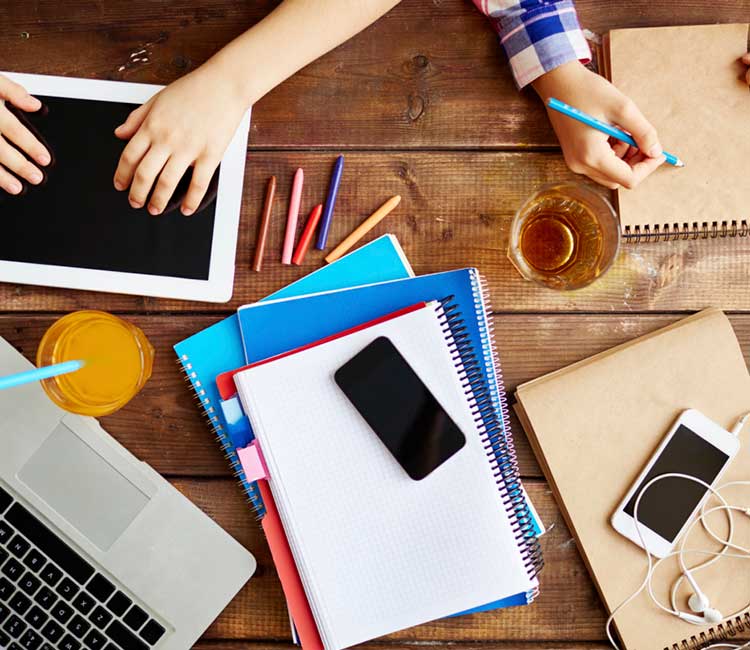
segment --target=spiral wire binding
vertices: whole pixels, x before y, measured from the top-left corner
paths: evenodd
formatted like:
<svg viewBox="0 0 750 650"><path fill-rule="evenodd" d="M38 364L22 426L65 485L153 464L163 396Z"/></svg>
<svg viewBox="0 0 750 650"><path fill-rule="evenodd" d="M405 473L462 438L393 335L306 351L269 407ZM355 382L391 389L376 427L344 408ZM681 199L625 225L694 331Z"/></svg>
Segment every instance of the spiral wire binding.
<svg viewBox="0 0 750 650"><path fill-rule="evenodd" d="M215 407L211 403L197 376L187 355L183 354L177 360L184 375L184 380L191 384L194 399L198 404L204 417L214 433L218 441L234 475L239 483L258 519L262 518L265 513L265 507L256 485L247 481L238 456L220 420Z"/></svg>
<svg viewBox="0 0 750 650"><path fill-rule="evenodd" d="M750 630L750 611L728 620L718 625L691 637L664 649L665 650L701 650L709 647L714 644L725 642L746 630Z"/></svg>
<svg viewBox="0 0 750 650"><path fill-rule="evenodd" d="M689 639L684 639L678 643L674 643L671 647L664 648L664 650L701 650L717 643L725 642L738 635L746 630L750 630L750 612L746 612L729 620L698 634L694 634Z"/></svg>
<svg viewBox="0 0 750 650"><path fill-rule="evenodd" d="M626 241L637 243L644 243L658 241L668 241L722 238L731 237L746 237L750 232L750 227L745 219L739 221L735 220L728 222L708 222L678 223L649 226L626 226L623 237Z"/></svg>
<svg viewBox="0 0 750 650"><path fill-rule="evenodd" d="M507 424L507 403L504 411L500 410L491 394L482 370L483 363L477 357L468 332L452 295L440 301L436 309L446 339L449 343L452 358L460 372L459 376L465 393L469 397L472 413L479 428L483 445L487 453L503 504L507 513L529 577L534 579L543 567L541 548L535 532L533 519L522 489L515 452ZM533 600L538 591L533 589L527 596L529 603ZM489 331L485 335L490 339Z"/></svg>

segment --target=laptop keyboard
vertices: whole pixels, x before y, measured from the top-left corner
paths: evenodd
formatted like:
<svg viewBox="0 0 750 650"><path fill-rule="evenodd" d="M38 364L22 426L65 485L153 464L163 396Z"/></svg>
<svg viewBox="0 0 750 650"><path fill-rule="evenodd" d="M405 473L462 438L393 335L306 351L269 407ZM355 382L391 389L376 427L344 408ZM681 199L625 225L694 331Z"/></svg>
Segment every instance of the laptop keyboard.
<svg viewBox="0 0 750 650"><path fill-rule="evenodd" d="M0 647L9 650L148 650L159 642L165 633L165 628L143 610L25 508L0 486Z"/></svg>

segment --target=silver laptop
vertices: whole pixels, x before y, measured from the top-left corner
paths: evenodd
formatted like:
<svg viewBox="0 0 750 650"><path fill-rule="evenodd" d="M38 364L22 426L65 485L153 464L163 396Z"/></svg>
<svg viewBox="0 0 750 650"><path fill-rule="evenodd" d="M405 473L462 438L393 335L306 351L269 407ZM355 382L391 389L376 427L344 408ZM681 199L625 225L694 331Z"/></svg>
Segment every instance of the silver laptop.
<svg viewBox="0 0 750 650"><path fill-rule="evenodd" d="M139 461L104 431L96 420L66 413L52 403L38 384L32 384L0 392L0 648L19 650L185 650L193 644L251 576L256 568L255 558L146 464ZM0 375L28 369L32 365L0 337Z"/></svg>

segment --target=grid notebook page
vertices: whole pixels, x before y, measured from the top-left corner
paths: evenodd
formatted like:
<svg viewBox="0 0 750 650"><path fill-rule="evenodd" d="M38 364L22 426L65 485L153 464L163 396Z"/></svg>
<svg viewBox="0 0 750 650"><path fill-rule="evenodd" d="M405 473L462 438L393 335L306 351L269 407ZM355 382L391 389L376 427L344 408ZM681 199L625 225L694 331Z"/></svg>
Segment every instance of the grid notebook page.
<svg viewBox="0 0 750 650"><path fill-rule="evenodd" d="M436 310L434 304L375 326L240 373L235 380L266 460L272 489L325 649L336 650L533 588L537 583L528 575L497 487ZM401 468L334 382L334 372L379 335L390 339L467 437L466 446L422 481L413 481Z"/></svg>

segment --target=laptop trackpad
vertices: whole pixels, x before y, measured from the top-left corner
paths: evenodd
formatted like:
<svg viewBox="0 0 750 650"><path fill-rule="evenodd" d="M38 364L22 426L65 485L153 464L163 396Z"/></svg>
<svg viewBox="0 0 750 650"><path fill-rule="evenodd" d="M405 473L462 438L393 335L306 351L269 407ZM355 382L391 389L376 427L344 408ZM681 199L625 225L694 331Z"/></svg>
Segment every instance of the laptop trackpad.
<svg viewBox="0 0 750 650"><path fill-rule="evenodd" d="M103 551L108 550L149 501L149 497L140 490L73 432L61 423L38 449L18 474L19 479L61 516Z"/></svg>

